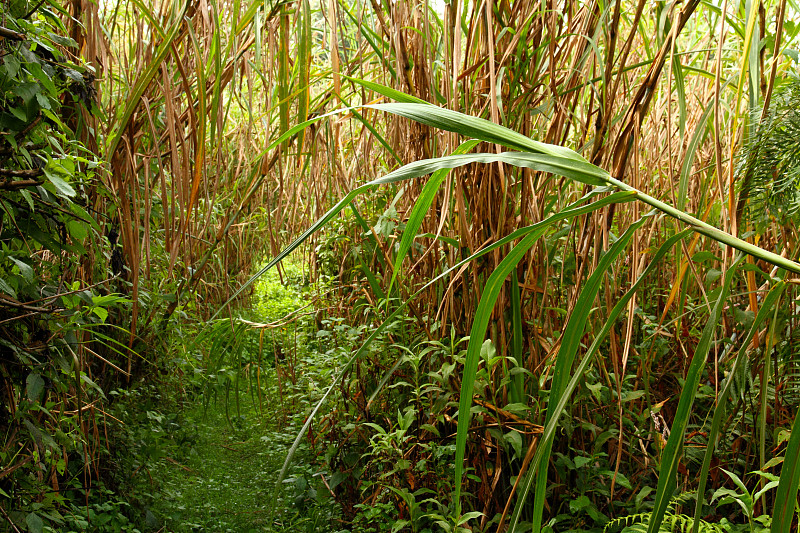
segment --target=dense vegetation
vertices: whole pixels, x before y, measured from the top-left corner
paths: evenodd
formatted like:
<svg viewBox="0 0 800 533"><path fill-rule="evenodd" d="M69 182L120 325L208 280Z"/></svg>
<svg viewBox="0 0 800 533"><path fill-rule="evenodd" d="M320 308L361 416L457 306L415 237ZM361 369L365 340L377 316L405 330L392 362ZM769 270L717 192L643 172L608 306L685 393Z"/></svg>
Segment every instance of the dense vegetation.
<svg viewBox="0 0 800 533"><path fill-rule="evenodd" d="M0 523L10 531L661 531L794 532L800 471L797 275L800 143L800 53L796 49L799 7L789 2L557 2L529 0L429 3L346 0L101 2L11 0L0 6L0 327Z"/></svg>

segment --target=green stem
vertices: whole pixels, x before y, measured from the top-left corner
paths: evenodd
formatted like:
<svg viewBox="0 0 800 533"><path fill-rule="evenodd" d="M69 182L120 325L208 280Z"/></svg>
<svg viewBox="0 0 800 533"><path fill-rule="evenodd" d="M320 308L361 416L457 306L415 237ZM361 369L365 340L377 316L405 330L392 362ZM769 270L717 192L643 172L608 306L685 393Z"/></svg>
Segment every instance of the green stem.
<svg viewBox="0 0 800 533"><path fill-rule="evenodd" d="M693 230L714 240L732 247L742 252L771 263L775 265L800 275L800 264L774 253L747 242L708 224L678 209L656 199L610 176L606 178L608 183L624 191L634 193L638 199L653 207L690 226Z"/></svg>

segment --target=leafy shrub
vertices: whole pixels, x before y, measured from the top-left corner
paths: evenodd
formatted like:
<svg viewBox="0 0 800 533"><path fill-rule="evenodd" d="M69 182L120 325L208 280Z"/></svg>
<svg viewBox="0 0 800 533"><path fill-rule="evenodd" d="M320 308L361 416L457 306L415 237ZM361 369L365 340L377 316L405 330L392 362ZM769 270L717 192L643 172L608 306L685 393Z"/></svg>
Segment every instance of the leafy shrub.
<svg viewBox="0 0 800 533"><path fill-rule="evenodd" d="M108 202L97 176L98 162L80 139L90 136L81 119L87 114L96 113L94 75L89 67L74 58L78 47L62 22L63 8L56 3L5 2L0 8L4 25L0 71L0 243L0 431L8 437L0 454L0 497L6 521L35 532L51 526L63 531L78 526L70 517L81 516L76 502L88 503L91 485L98 477L103 446L100 438L106 423L103 386L116 382L132 354L118 339L125 333L116 326L128 302L115 293L111 277L124 271L111 229L108 239L103 235L105 222L94 209ZM90 505L86 520L103 511ZM122 521L109 528L124 529Z"/></svg>

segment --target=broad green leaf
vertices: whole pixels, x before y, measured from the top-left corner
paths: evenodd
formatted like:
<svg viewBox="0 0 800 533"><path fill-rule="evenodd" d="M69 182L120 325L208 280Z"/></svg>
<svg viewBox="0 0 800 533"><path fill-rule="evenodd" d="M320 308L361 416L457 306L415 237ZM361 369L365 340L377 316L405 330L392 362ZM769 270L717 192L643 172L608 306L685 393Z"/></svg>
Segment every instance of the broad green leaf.
<svg viewBox="0 0 800 533"><path fill-rule="evenodd" d="M26 391L28 399L33 402L37 402L41 400L42 393L45 385L44 379L37 373L30 373L26 379Z"/></svg>
<svg viewBox="0 0 800 533"><path fill-rule="evenodd" d="M98 316L102 322L105 322L109 314L108 310L103 307L92 307L92 312Z"/></svg>
<svg viewBox="0 0 800 533"><path fill-rule="evenodd" d="M27 122L28 118L28 113L21 107L14 106L9 108L10 113L22 122Z"/></svg>
<svg viewBox="0 0 800 533"><path fill-rule="evenodd" d="M779 480L773 480L766 484L763 488L756 492L753 496L753 501L758 501L762 496L766 494L772 489L779 486Z"/></svg>
<svg viewBox="0 0 800 533"><path fill-rule="evenodd" d="M53 81L49 75L45 73L40 64L36 63L28 63L26 67L29 72L51 95L56 96L58 92Z"/></svg>
<svg viewBox="0 0 800 533"><path fill-rule="evenodd" d="M86 226L83 222L76 220L71 220L66 223L67 230L72 238L78 241L83 241L88 235L88 231Z"/></svg>
<svg viewBox="0 0 800 533"><path fill-rule="evenodd" d="M31 533L42 533L44 525L42 518L37 514L31 511L26 517L25 521L28 527L28 531Z"/></svg>
<svg viewBox="0 0 800 533"><path fill-rule="evenodd" d="M6 54L3 59L3 61L6 73L9 78L15 78L19 72L21 67L21 63L14 54Z"/></svg>
<svg viewBox="0 0 800 533"><path fill-rule="evenodd" d="M23 189L19 191L21 195L25 200L28 205L29 209L32 213L35 212L35 208L32 197L30 191L26 189Z"/></svg>
<svg viewBox="0 0 800 533"><path fill-rule="evenodd" d="M34 281L34 272L32 267L26 263L10 255L9 258L18 268L23 278L26 282L31 283Z"/></svg>
<svg viewBox="0 0 800 533"><path fill-rule="evenodd" d="M49 164L44 170L45 175L55 188L56 192L61 196L69 197L71 198L76 196L76 191L53 170L49 169Z"/></svg>
<svg viewBox="0 0 800 533"><path fill-rule="evenodd" d="M50 40L54 43L64 47L71 48L77 48L78 44L75 40L69 37L56 34L52 32L48 32L47 35ZM67 68L63 70L67 73L67 71L76 72L72 69Z"/></svg>
<svg viewBox="0 0 800 533"><path fill-rule="evenodd" d="M85 222L90 224L96 231L100 231L100 227L96 220L82 207L76 203L72 202L69 206L70 209L74 214Z"/></svg>
<svg viewBox="0 0 800 533"><path fill-rule="evenodd" d="M5 293L15 299L17 298L17 294L15 290L11 287L7 281L0 277L0 291Z"/></svg>

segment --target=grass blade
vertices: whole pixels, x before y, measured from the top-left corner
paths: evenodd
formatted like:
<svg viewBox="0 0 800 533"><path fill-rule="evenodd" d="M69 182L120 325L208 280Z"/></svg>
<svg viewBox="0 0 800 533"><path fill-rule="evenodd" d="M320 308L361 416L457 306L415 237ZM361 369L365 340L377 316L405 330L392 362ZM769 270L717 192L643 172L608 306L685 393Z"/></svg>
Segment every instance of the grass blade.
<svg viewBox="0 0 800 533"><path fill-rule="evenodd" d="M393 100L397 102L406 103L428 104L429 103L417 97L404 93L400 91L375 82L349 76L342 74L342 77L353 82Z"/></svg>
<svg viewBox="0 0 800 533"><path fill-rule="evenodd" d="M800 416L796 416L789 441L786 449L774 505L771 532L776 533L790 533L792 529L798 489L800 482L800 438Z"/></svg>
<svg viewBox="0 0 800 533"><path fill-rule="evenodd" d="M522 509L529 493L539 465L545 457L545 452L549 457L549 452L543 443L552 442L557 428L559 418L594 355L610 332L618 318L625 308L630 300L645 280L660 263L664 256L681 240L685 238L691 233L691 229L686 229L667 240L654 255L650 263L630 288L619 300L612 309L607 320L573 374L569 383L552 411L553 415L545 427L540 438L540 444L531 463L531 468L526 475L511 521L509 530L513 532L518 524Z"/></svg>
<svg viewBox="0 0 800 533"><path fill-rule="evenodd" d="M517 270L513 269L511 275L511 302L512 324L512 347L511 352L516 362L517 368L524 368L523 353L522 311L520 297L520 291L517 274ZM510 391L513 403L524 403L526 400L525 395L523 375L518 372L511 381Z"/></svg>
<svg viewBox="0 0 800 533"><path fill-rule="evenodd" d="M677 197L675 199L679 210L685 210L686 200L689 196L688 187L691 171L700 143L705 136L705 133L714 108L713 101L709 103L697 124L696 128L688 144L684 161L681 167Z"/></svg>
<svg viewBox="0 0 800 533"><path fill-rule="evenodd" d="M277 90L279 102L279 120L280 132L282 135L289 130L289 100L290 90L289 57L289 12L286 6L282 5L280 9L279 29L280 35L278 57L278 69ZM285 151L288 149L288 136L283 147Z"/></svg>
<svg viewBox="0 0 800 533"><path fill-rule="evenodd" d="M728 374L718 398L716 407L714 411L711 427L708 434L708 442L700 473L697 495L693 533L698 533L707 480L710 468L710 463L715 450L722 420L726 413L726 401L739 368L747 357L747 348L755 335L786 288L786 283L781 280L772 288L765 298L762 306L759 310L747 335L742 344L735 361Z"/></svg>
<svg viewBox="0 0 800 533"><path fill-rule="evenodd" d="M409 251L426 214L429 210L441 185L448 173L449 169L442 169L433 173L431 177L425 185L419 195L408 219L400 241L389 287L387 292L391 294L391 289L402 266L402 262ZM477 145L479 141L471 140L461 144L453 153L453 155L465 154Z"/></svg>
<svg viewBox="0 0 800 533"><path fill-rule="evenodd" d="M715 330L718 324L729 293L733 278L744 256L740 254L737 259L726 271L723 284L717 300L699 341L692 358L666 446L663 453L653 511L648 528L648 533L658 532L676 485L676 475L683 448L683 441L697 390L711 345Z"/></svg>
<svg viewBox="0 0 800 533"><path fill-rule="evenodd" d="M552 383L549 396L545 425L558 418L560 411L551 407L553 403L567 398L565 393L575 357L585 330L588 317L603 280L608 273L614 260L629 244L635 231L645 223L646 217L632 224L628 229L609 249L601 258L596 268L583 287L561 338L561 345L555 362ZM536 486L534 497L533 523L532 531L540 530L544 504L547 475L547 464L552 446L552 440L547 442L541 441L540 446L543 452L539 459Z"/></svg>
<svg viewBox="0 0 800 533"><path fill-rule="evenodd" d="M310 76L312 43L310 6L308 0L300 0L301 7L299 15L298 34L298 40L299 56L295 68L299 69L299 80L300 92L298 96L298 122L305 122L308 116L310 97ZM304 130L298 133L298 151L302 151L304 144Z"/></svg>

